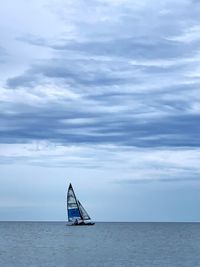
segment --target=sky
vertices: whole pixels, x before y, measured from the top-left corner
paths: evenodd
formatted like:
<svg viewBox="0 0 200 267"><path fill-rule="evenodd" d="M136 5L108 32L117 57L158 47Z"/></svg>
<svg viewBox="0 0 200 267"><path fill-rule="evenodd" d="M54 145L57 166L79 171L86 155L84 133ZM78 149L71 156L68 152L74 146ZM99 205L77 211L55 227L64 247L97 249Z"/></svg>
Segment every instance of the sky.
<svg viewBox="0 0 200 267"><path fill-rule="evenodd" d="M71 182L78 197L94 221L200 221L200 193L200 88L200 2L195 0L68 0L8 0L0 2L0 199L0 220L47 220L63 221L67 219L66 204L67 187Z"/></svg>

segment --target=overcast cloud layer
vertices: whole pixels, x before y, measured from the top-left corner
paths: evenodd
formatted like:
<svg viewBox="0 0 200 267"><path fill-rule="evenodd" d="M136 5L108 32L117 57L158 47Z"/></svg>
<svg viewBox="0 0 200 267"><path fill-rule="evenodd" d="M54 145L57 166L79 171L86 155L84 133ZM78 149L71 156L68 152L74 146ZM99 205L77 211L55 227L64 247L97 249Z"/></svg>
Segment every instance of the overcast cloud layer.
<svg viewBox="0 0 200 267"><path fill-rule="evenodd" d="M9 166L23 166L65 169L60 176L66 176L67 169L74 175L75 183L79 183L75 176L81 176L84 169L89 172L83 175L87 184L98 184L100 178L103 185L118 186L145 184L150 182L177 183L199 182L200 130L200 51L199 47L200 35L200 5L198 1L186 0L166 0L162 1L138 0L109 0L83 1L46 0L30 1L20 0L14 1L8 0L0 7L0 30L1 34L0 53L0 137L0 164L7 169L3 175L11 177L14 173L14 169L9 173ZM19 196L15 201L24 201ZM102 171L104 178L98 173ZM127 215L127 219L135 218ZM2 185L7 184L5 179Z"/></svg>

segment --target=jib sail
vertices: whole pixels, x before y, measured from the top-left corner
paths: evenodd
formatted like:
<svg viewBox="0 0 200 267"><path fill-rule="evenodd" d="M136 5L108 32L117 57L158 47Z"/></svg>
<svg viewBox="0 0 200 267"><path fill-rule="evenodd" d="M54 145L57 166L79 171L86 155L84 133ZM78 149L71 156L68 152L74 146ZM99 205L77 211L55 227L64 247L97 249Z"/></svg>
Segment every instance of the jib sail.
<svg viewBox="0 0 200 267"><path fill-rule="evenodd" d="M87 212L86 211L81 204L79 200L77 200L80 212L83 219L84 220L90 220L91 219Z"/></svg>

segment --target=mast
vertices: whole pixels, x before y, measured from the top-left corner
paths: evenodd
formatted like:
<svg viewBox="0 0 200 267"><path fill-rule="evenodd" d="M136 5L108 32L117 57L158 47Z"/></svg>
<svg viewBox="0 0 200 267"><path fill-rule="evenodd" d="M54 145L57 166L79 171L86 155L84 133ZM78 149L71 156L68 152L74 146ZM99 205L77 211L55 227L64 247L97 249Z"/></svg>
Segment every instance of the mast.
<svg viewBox="0 0 200 267"><path fill-rule="evenodd" d="M68 188L67 197L67 207L68 219L69 222L69 207L68 200L69 196L68 198L69 194L69 191L71 187L71 182Z"/></svg>

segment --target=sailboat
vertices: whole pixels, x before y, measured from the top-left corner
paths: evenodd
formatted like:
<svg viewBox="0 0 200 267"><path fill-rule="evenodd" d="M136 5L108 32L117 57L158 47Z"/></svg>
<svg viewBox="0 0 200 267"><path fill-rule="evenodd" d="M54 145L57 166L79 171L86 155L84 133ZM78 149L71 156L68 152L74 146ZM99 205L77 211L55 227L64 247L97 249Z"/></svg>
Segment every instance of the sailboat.
<svg viewBox="0 0 200 267"><path fill-rule="evenodd" d="M95 223L91 221L91 218L83 207L79 200L77 199L72 186L71 183L70 183L67 194L67 202L68 220L68 225L72 226L89 225L94 225Z"/></svg>

